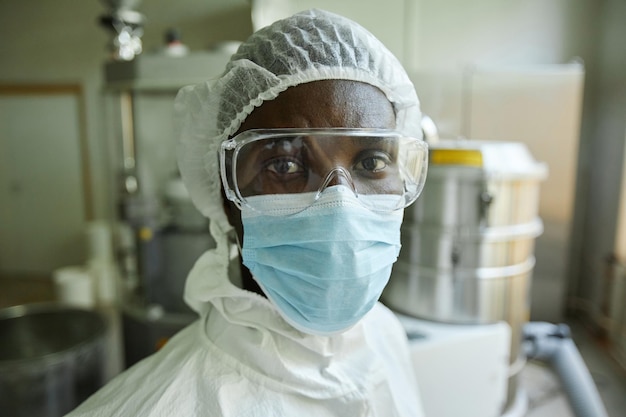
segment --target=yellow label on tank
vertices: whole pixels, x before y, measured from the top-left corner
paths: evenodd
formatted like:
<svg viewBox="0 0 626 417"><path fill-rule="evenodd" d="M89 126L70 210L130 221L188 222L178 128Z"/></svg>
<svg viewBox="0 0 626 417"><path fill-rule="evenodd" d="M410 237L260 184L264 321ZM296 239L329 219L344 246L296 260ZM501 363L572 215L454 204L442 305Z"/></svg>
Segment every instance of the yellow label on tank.
<svg viewBox="0 0 626 417"><path fill-rule="evenodd" d="M150 241L153 237L153 232L151 228L147 227L142 227L138 232L140 240L145 241Z"/></svg>
<svg viewBox="0 0 626 417"><path fill-rule="evenodd" d="M434 149L430 151L430 164L449 165L459 165L477 167L482 167L483 162L482 159L482 153L478 150L454 149Z"/></svg>

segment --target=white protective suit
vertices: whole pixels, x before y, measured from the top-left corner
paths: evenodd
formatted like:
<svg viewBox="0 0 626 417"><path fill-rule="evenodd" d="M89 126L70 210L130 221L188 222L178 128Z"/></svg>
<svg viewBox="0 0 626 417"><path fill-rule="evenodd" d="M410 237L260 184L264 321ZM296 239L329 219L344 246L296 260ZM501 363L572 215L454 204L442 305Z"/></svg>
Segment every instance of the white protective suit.
<svg viewBox="0 0 626 417"><path fill-rule="evenodd" d="M345 333L330 337L307 335L296 330L284 321L269 301L257 294L237 288L224 276L215 275L212 262L205 255L199 259L191 274L211 281L212 292L206 314L172 338L159 352L144 360L117 377L73 412L71 416L111 417L116 416L149 417L196 416L228 417L311 416L342 416L419 417L423 415L403 328L387 308L379 304L358 324Z"/></svg>
<svg viewBox="0 0 626 417"><path fill-rule="evenodd" d="M240 47L219 79L182 89L176 100L179 167L184 181L197 208L210 219L210 232L218 245L200 258L187 278L184 300L200 315L199 320L181 331L159 351L118 376L74 411L70 416L129 417L162 416L264 417L277 416L339 416L422 417L423 413L404 330L392 312L379 303L356 325L344 333L328 337L304 334L286 323L269 300L239 287L239 260L233 238L234 232L223 210L217 153L220 143L235 132L253 109L272 99L289 87L316 80L340 79L364 82L379 87L395 108L397 129L416 137L421 137L419 103L413 86L397 59L370 33L352 21L330 13L314 10L298 14L260 30Z"/></svg>

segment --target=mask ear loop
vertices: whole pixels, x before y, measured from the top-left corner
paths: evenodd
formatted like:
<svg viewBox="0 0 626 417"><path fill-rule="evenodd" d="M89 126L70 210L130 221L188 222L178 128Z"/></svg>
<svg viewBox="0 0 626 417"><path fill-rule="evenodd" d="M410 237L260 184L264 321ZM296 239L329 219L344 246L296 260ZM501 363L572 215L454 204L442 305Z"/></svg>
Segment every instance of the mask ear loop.
<svg viewBox="0 0 626 417"><path fill-rule="evenodd" d="M231 250L230 257L231 260L238 256L242 256L242 246L237 232L233 229L232 234L229 240L230 240L232 248ZM236 251L235 249L236 246Z"/></svg>

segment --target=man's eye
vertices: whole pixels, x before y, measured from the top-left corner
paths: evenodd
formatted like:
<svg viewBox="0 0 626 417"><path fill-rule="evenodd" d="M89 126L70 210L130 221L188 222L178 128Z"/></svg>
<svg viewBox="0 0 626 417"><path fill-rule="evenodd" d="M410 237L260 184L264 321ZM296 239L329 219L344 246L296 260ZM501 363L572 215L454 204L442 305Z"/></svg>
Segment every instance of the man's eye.
<svg viewBox="0 0 626 417"><path fill-rule="evenodd" d="M371 172L378 172L383 170L387 167L388 163L387 158L382 158L378 156L373 156L364 158L357 163L356 169L363 170Z"/></svg>
<svg viewBox="0 0 626 417"><path fill-rule="evenodd" d="M277 175L285 175L294 174L304 171L301 165L295 161L289 158L276 158L266 163L266 169Z"/></svg>

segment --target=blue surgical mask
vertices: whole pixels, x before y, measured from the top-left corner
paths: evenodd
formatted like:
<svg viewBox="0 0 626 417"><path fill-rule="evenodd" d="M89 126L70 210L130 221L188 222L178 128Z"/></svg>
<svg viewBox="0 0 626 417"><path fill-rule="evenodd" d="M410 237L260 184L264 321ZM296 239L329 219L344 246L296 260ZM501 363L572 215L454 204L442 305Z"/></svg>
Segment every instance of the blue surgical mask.
<svg viewBox="0 0 626 417"><path fill-rule="evenodd" d="M400 249L400 229L404 211L376 212L364 207L358 200L365 198L378 199L385 206L385 196L357 196L348 188L341 185L327 188L315 204L296 214L280 216L281 209L310 203L299 194L275 196L255 196L256 203L276 208L272 216L242 207L242 220L244 228L243 262L284 319L297 329L310 334L328 335L341 332L353 326L375 305L387 283Z"/></svg>

